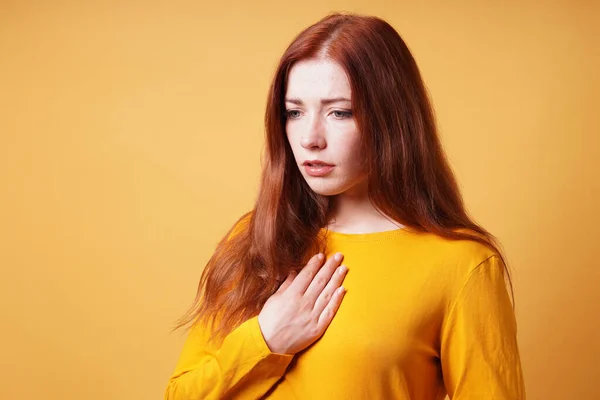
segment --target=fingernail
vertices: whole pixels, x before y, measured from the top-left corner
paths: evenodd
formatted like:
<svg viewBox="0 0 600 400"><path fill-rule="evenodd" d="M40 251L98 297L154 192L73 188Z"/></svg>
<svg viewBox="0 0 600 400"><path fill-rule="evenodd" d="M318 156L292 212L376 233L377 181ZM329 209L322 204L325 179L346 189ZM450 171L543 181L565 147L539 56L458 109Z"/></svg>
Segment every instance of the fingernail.
<svg viewBox="0 0 600 400"><path fill-rule="evenodd" d="M341 265L343 266L340 266L338 270L340 272L338 273L342 275L347 271L347 267L345 265Z"/></svg>
<svg viewBox="0 0 600 400"><path fill-rule="evenodd" d="M341 294L342 294L347 290L342 286L340 286L339 290L338 288L338 293Z"/></svg>
<svg viewBox="0 0 600 400"><path fill-rule="evenodd" d="M340 261L342 258L342 254L338 252L339 253L336 253L334 257L336 261Z"/></svg>
<svg viewBox="0 0 600 400"><path fill-rule="evenodd" d="M321 253L319 253L318 256L317 255L318 260L322 261L324 259L324 255Z"/></svg>

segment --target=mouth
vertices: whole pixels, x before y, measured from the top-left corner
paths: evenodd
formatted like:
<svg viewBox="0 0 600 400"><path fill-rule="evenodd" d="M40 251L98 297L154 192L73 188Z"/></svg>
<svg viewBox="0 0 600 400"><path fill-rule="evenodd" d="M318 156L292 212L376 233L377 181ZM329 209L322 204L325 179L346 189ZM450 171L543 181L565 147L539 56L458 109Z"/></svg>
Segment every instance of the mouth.
<svg viewBox="0 0 600 400"><path fill-rule="evenodd" d="M306 161L302 164L305 166L316 167L331 167L335 165L331 164L330 164L319 161Z"/></svg>
<svg viewBox="0 0 600 400"><path fill-rule="evenodd" d="M304 167L307 174L313 177L323 177L331 173L335 166L326 164L318 163L304 163Z"/></svg>

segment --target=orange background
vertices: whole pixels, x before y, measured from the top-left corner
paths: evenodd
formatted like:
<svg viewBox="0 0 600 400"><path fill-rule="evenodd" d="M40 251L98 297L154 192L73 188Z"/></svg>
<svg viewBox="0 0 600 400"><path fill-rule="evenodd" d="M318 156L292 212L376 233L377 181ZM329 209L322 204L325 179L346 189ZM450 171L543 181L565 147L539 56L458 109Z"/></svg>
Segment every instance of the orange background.
<svg viewBox="0 0 600 400"><path fill-rule="evenodd" d="M414 53L436 106L443 141L472 214L503 241L515 278L519 338L529 399L600 399L598 359L600 355L598 237L600 193L598 96L600 92L599 3L580 1L542 2L524 1L448 2L327 1L307 0L295 3L273 2L70 2L0 1L0 234L1 386L4 399L160 399L179 354L184 336L168 333L172 323L192 301L200 272L221 236L255 201L263 142L262 120L268 86L278 58L294 35L332 10L346 10L382 16L398 29Z"/></svg>

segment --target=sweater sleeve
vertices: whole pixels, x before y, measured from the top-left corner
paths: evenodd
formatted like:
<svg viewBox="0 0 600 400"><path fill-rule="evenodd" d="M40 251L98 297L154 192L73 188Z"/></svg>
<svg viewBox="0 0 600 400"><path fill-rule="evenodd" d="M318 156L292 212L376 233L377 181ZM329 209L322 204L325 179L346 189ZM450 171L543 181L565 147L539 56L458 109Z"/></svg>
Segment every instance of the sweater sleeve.
<svg viewBox="0 0 600 400"><path fill-rule="evenodd" d="M168 383L164 400L234 399L258 399L270 389L283 375L294 355L271 352L262 334L257 315L241 324L229 333L218 346L209 341L210 334L203 324L194 323L187 337L177 365ZM246 213L234 226L227 237L227 241L247 227L250 215Z"/></svg>
<svg viewBox="0 0 600 400"><path fill-rule="evenodd" d="M482 262L471 272L458 293L444 323L441 338L441 360L444 383L449 396L453 400L476 399L525 400L525 391L516 334L516 321L504 279L504 266L498 255L493 255Z"/></svg>
<svg viewBox="0 0 600 400"><path fill-rule="evenodd" d="M185 342L179 361L167 387L164 400L186 400L231 398L248 399L258 399L274 385L284 373L294 355L272 353L262 336L257 315L240 325L226 336L220 346L216 350L207 343L208 333L199 323L193 326Z"/></svg>

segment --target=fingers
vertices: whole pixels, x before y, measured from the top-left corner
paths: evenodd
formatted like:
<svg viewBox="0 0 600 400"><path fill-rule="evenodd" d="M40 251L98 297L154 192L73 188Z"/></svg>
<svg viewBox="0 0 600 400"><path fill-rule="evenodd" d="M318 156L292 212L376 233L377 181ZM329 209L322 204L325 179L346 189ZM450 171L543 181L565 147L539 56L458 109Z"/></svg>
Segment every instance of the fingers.
<svg viewBox="0 0 600 400"><path fill-rule="evenodd" d="M289 289L295 292L302 294L304 293L313 279L315 275L321 267L324 257L321 253L319 253L311 258L307 264L300 272L294 280L289 286Z"/></svg>
<svg viewBox="0 0 600 400"><path fill-rule="evenodd" d="M337 268L332 276L326 286L318 296L316 300L313 308L313 312L318 315L322 313L324 310L330 303L335 296L336 290L340 288L343 281L346 275L348 270L346 266L342 265Z"/></svg>
<svg viewBox="0 0 600 400"><path fill-rule="evenodd" d="M329 258L324 266L319 270L307 289L304 295L307 301L314 303L330 280L336 269L341 262L343 258L342 254L338 252L334 256Z"/></svg>
<svg viewBox="0 0 600 400"><path fill-rule="evenodd" d="M331 299L328 304L320 315L317 324L317 329L320 331L324 331L329 325L339 308L342 300L346 292L345 288L341 285L334 293Z"/></svg>

